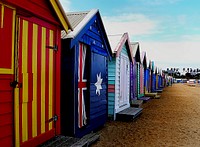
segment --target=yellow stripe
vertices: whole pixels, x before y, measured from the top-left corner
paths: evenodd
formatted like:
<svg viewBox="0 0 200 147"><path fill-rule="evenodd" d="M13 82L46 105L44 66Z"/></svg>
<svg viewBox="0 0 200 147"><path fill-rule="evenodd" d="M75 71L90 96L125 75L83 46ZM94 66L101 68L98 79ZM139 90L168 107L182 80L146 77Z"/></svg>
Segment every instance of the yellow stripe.
<svg viewBox="0 0 200 147"><path fill-rule="evenodd" d="M65 30L66 32L68 30L68 26L67 21L65 17L62 13L61 10L62 8L59 7L55 0L50 0L51 4L53 7L59 19Z"/></svg>
<svg viewBox="0 0 200 147"><path fill-rule="evenodd" d="M52 104L53 96L53 50L49 50L49 119L50 119L54 116L51 114L53 114L52 110L53 106ZM54 31L50 30L49 45L49 46L53 46L53 32ZM50 122L49 125L49 130L53 129L52 128L52 122Z"/></svg>
<svg viewBox="0 0 200 147"><path fill-rule="evenodd" d="M42 42L41 47L42 45L41 54L41 58L42 56L41 61L41 133L44 133L45 131L45 72L46 72L45 70L46 66L45 68L46 62L46 28L42 27Z"/></svg>
<svg viewBox="0 0 200 147"><path fill-rule="evenodd" d="M2 4L1 9L1 28L3 28L4 20L4 4Z"/></svg>
<svg viewBox="0 0 200 147"><path fill-rule="evenodd" d="M12 27L12 31L13 29L12 34L12 54L11 65L12 63L11 68L12 74L14 74L14 69L13 71L14 67L14 51L15 43L14 45L15 37L15 30L16 16L16 12L17 11L13 10L13 20L12 24L13 22Z"/></svg>
<svg viewBox="0 0 200 147"><path fill-rule="evenodd" d="M14 109L15 123L15 147L19 147L20 145L19 130L19 89L17 88L15 88L14 95L15 99L14 97L14 102L15 106L14 104Z"/></svg>
<svg viewBox="0 0 200 147"><path fill-rule="evenodd" d="M19 127L19 88L15 88L14 91L14 120L15 136L15 147L19 147L20 145ZM17 80L19 80L18 77L18 44L19 46L18 42L19 43L17 39L15 42L15 49L16 47L15 54L15 65L16 63L15 69L16 67L15 73L16 71L15 76L15 80L19 81ZM16 19L16 24L17 26L16 27L18 33L20 30L19 26L20 20L18 19ZM15 35L16 39L17 37L18 39L19 35L17 32Z"/></svg>
<svg viewBox="0 0 200 147"><path fill-rule="evenodd" d="M28 117L27 112L28 93L28 82L27 65L27 56L28 40L28 23L27 21L23 21L23 29L22 36L23 34L22 43L22 71L23 81L23 85L22 90L23 88L22 97L23 95L22 112L22 142L27 141L28 139L28 126L27 121Z"/></svg>
<svg viewBox="0 0 200 147"><path fill-rule="evenodd" d="M13 16L12 20L13 18L12 25L12 52L11 59L9 59L13 61L11 63L11 67L10 69L6 68L0 68L0 74L14 74L14 69L13 71L14 67L14 46L15 32L15 24L16 12L14 8L13 12ZM4 6L2 3L2 7L1 22L1 28L3 28L4 13Z"/></svg>
<svg viewBox="0 0 200 147"><path fill-rule="evenodd" d="M38 26L35 24L33 24L33 37L32 54L32 62L33 66L32 64L33 80L33 94L32 111L32 136L35 137L37 136L37 46L38 42L37 42Z"/></svg>

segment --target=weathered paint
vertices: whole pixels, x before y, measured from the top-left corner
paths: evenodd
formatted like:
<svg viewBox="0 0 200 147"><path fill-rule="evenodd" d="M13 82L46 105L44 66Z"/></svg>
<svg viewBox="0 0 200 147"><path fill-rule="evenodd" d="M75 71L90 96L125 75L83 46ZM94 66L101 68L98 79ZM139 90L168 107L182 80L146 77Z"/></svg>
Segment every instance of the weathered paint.
<svg viewBox="0 0 200 147"><path fill-rule="evenodd" d="M62 27L67 28L61 25L65 25L59 21L60 17L55 17L59 11L52 11L52 7L50 6L50 2L44 1L46 0L40 1L16 0L17 1L8 0L0 3L0 43L1 45L0 50L2 53L0 56L0 114L0 120L5 120L2 124L0 121L0 126L2 134L0 134L0 146L36 146L54 136L60 133L60 121L60 57L60 32ZM51 121L54 114L58 115L58 121L55 123ZM56 45L58 50L54 51L48 48L55 46ZM56 7L60 10L60 6Z"/></svg>
<svg viewBox="0 0 200 147"><path fill-rule="evenodd" d="M78 32L77 34L73 34L73 38L67 37L62 39L62 60L61 77L62 81L61 94L61 124L62 134L71 136L80 137L89 133L99 127L104 125L107 119L107 113L108 81L107 77L108 67L108 59L110 56L110 48L104 28L101 19L100 15L98 11L89 11L95 13L89 17L87 22L83 20L84 26L80 27L83 29L77 31L77 28L73 28L75 32L70 32L73 33Z"/></svg>

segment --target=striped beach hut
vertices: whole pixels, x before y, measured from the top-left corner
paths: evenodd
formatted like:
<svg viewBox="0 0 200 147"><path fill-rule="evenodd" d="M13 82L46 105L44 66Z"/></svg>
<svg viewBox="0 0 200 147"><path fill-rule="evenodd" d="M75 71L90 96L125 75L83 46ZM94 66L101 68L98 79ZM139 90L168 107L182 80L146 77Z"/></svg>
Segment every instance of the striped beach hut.
<svg viewBox="0 0 200 147"><path fill-rule="evenodd" d="M140 87L138 97L139 100L144 100L142 101L146 102L151 99L149 98L151 97L146 97L145 95L146 85L147 83L145 82L148 82L145 76L146 76L147 63L146 59L147 61L146 53L144 50L141 54L141 64L138 64L138 71L137 71L139 75L138 82L140 86L137 87Z"/></svg>
<svg viewBox="0 0 200 147"><path fill-rule="evenodd" d="M111 50L110 46L101 18L99 11L95 9L90 11L80 12L75 12L67 13L67 17L73 29L73 30L68 33L62 32L62 57L61 65L62 63L61 84L61 124L62 134L77 137L81 137L95 130L101 126L103 126L107 119L107 109L108 101L107 103L108 87L107 89L108 81L108 73L107 75L108 67L108 62L111 58Z"/></svg>
<svg viewBox="0 0 200 147"><path fill-rule="evenodd" d="M114 119L115 121L116 117L116 114L121 111L125 109L130 107L130 98L129 100L130 94L130 64L132 61L132 57L130 47L130 43L128 33L123 33L125 34L115 35L109 35L108 37L111 45L112 51L112 60L108 65L108 116Z"/></svg>
<svg viewBox="0 0 200 147"><path fill-rule="evenodd" d="M133 60L133 62L131 64L131 88L130 86L131 90L131 100L137 100L138 96L138 93L140 93L140 89L139 80L140 82L139 78L139 76L138 72L139 74L138 67L140 63L141 65L141 59L140 54L139 43L137 42L132 42L131 45Z"/></svg>
<svg viewBox="0 0 200 147"><path fill-rule="evenodd" d="M61 44L60 33L62 29L67 31L69 27L68 21L58 0L39 0L35 1L31 0L0 0L0 49L1 52L0 57L0 146L36 146L57 135L60 134L60 66Z"/></svg>

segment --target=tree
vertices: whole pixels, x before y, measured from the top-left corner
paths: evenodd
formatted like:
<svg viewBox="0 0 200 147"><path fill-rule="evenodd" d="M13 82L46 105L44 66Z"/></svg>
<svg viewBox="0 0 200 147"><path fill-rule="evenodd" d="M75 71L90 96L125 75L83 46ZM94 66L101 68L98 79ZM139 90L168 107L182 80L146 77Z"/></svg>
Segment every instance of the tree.
<svg viewBox="0 0 200 147"><path fill-rule="evenodd" d="M191 79L192 77L190 73L188 71L185 76L186 76L187 79Z"/></svg>

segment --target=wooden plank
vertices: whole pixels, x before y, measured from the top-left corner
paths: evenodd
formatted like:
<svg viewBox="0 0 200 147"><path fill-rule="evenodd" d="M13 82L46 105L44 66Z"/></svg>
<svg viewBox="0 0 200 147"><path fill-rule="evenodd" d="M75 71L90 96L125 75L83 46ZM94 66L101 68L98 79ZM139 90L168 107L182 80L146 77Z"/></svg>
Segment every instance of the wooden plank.
<svg viewBox="0 0 200 147"><path fill-rule="evenodd" d="M156 92L161 93L162 93L163 90L161 89L157 89Z"/></svg>
<svg viewBox="0 0 200 147"><path fill-rule="evenodd" d="M149 101L150 99L150 97L141 97L137 99L142 100L143 100L144 103Z"/></svg>
<svg viewBox="0 0 200 147"><path fill-rule="evenodd" d="M91 134L86 135L83 137L78 141L71 146L72 147L78 147L76 146L80 147L87 146L87 147L99 139L100 136L98 134L94 133L89 133Z"/></svg>
<svg viewBox="0 0 200 147"><path fill-rule="evenodd" d="M126 109L121 111L118 113L117 112L116 118L117 120L126 121L132 120L139 116L142 112L143 108L138 108L130 107Z"/></svg>
<svg viewBox="0 0 200 147"><path fill-rule="evenodd" d="M143 102L143 100L131 100L131 103L130 103L132 107L138 107L138 108L142 106Z"/></svg>
<svg viewBox="0 0 200 147"><path fill-rule="evenodd" d="M154 98L157 94L158 93L146 93L145 96L148 97Z"/></svg>

